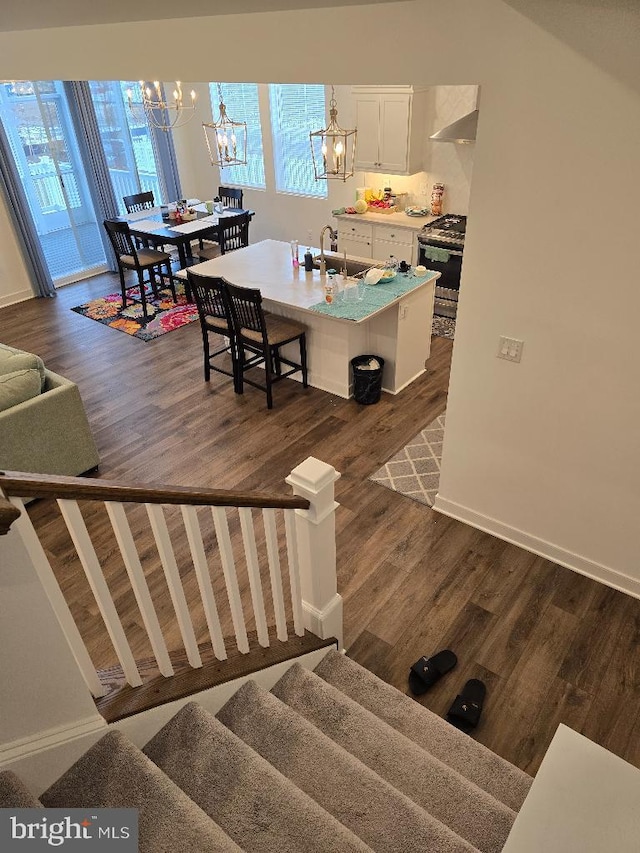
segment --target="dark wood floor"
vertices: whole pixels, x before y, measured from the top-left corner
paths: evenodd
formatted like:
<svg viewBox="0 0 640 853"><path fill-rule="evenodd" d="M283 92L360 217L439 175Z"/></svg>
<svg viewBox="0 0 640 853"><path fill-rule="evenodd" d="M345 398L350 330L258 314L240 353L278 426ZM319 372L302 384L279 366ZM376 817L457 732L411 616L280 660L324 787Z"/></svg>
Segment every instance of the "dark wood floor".
<svg viewBox="0 0 640 853"><path fill-rule="evenodd" d="M408 667L420 656L449 646L458 654L459 666L418 701L442 715L467 677L481 677L489 691L477 739L531 774L536 771L558 723L563 722L640 767L640 602L430 510L366 479L376 469L445 408L452 343L434 338L428 373L396 397L385 395L377 405L364 407L287 380L275 389L275 408L268 413L263 393L249 387L242 397L233 394L230 381L215 373L209 386L202 378L200 329L195 323L147 344L69 311L70 307L118 288L114 279L106 275L61 289L56 300L33 300L0 310L0 341L39 353L50 368L78 382L102 459L100 477L227 488L288 491L283 478L309 454L333 464L343 475L337 484L337 539L339 590L344 597L347 654L398 688L406 691ZM89 634L100 621L93 604L79 602L75 614ZM64 555L68 545L53 533L50 551ZM96 633L93 655L103 651ZM126 630L136 633L134 616ZM42 506L31 511L47 515Z"/></svg>

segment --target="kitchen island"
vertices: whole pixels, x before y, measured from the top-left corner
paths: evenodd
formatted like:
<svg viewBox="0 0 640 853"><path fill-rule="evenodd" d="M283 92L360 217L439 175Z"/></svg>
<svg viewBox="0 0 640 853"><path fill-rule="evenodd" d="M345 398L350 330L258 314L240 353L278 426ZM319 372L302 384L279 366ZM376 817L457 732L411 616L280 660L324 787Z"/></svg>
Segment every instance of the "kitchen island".
<svg viewBox="0 0 640 853"><path fill-rule="evenodd" d="M266 240L191 267L195 273L221 277L235 285L261 289L265 311L302 322L307 328L307 348L310 385L344 398L352 396L351 359L361 354L374 354L384 358L383 390L396 394L424 372L430 349L435 281L440 274L431 272L420 278L411 276L403 281L395 282L395 289L387 291L389 301L385 305L384 289L392 285L361 285L366 297L358 303L357 318L348 319L339 315L348 312L339 300L330 307L324 303L324 278L317 269L306 273L303 266L293 269L289 242ZM177 273L177 278L185 278L185 270Z"/></svg>

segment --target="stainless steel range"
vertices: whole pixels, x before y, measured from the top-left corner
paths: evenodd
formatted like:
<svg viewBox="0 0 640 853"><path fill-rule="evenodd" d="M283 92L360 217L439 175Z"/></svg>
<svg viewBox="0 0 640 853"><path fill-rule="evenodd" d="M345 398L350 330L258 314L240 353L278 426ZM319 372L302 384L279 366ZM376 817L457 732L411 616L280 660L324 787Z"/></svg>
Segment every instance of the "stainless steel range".
<svg viewBox="0 0 640 853"><path fill-rule="evenodd" d="M467 216L448 214L436 219L422 228L418 235L419 248L418 261L429 269L440 272L441 276L436 285L434 311L437 316L456 317L460 283L460 278Z"/></svg>

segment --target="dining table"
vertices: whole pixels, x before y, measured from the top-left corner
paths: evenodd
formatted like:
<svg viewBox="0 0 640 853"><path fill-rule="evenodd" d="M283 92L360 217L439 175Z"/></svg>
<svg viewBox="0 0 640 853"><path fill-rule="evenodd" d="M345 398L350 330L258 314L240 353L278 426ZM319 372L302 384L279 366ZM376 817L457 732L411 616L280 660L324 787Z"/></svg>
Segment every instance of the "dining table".
<svg viewBox="0 0 640 853"><path fill-rule="evenodd" d="M169 245L176 246L181 270L193 264L194 260L190 253L192 239L208 239L219 242L221 229L224 219L246 213L252 218L256 213L252 210L224 207L221 213L209 213L203 203L192 205L195 215L195 219L179 222L168 219L168 212L166 208L156 207L129 214L120 218L128 222L131 234L138 239L150 242L156 246Z"/></svg>

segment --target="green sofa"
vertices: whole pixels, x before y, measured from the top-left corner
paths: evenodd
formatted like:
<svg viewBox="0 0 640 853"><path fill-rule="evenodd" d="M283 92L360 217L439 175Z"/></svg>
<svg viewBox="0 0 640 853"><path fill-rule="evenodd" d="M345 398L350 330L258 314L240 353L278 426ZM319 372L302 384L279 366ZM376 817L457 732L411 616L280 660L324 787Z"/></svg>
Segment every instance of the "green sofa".
<svg viewBox="0 0 640 853"><path fill-rule="evenodd" d="M75 476L97 467L99 463L98 451L91 433L78 388L75 383L47 369L39 357L0 343L0 470L6 470Z"/></svg>

